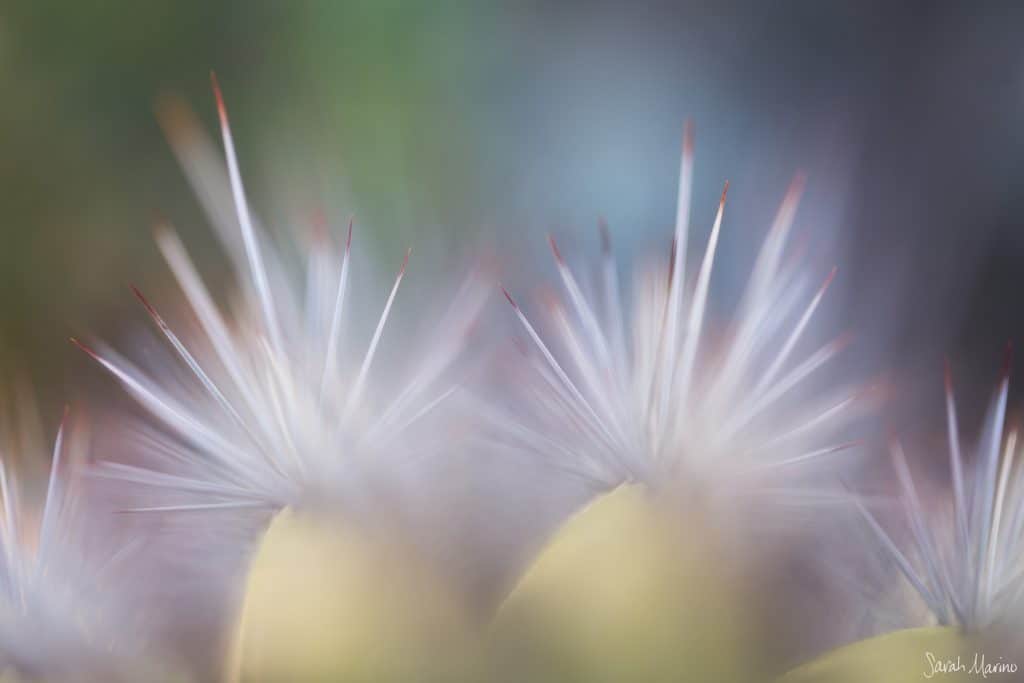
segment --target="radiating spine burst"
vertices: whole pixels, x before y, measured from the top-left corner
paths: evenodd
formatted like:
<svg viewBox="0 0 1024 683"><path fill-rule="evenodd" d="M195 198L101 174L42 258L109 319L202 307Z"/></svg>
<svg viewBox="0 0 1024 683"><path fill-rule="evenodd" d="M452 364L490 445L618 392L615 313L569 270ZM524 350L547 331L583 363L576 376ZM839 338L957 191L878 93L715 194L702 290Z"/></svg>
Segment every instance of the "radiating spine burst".
<svg viewBox="0 0 1024 683"><path fill-rule="evenodd" d="M155 369L166 374L144 373L106 347L95 351L74 339L182 442L149 435L149 445L166 466L157 471L119 463L103 463L100 472L190 498L146 509L156 511L282 507L307 503L317 495L339 495L346 475L377 452L429 451L440 437L405 442L400 438L434 414L457 389L442 382L464 345L466 335L487 295L476 270L452 299L448 312L437 321L437 329L416 345L418 362L393 396L381 403L371 390L371 371L409 259L408 250L357 368L338 353L351 324L347 324L352 236L351 220L343 249L334 249L323 229L312 241L302 288L282 265L285 256L271 251L250 213L223 98L215 77L213 82L227 162L227 179L212 164L213 153L202 144L202 134L181 121L171 124L171 140L194 185L201 177L220 187L229 187L241 240L224 232L224 208L205 190L201 195L228 249L251 306L240 307L230 324L221 313L174 232L161 228L156 240L204 334L200 342L213 352L202 355L195 343L181 340L140 292L134 291L202 394L175 393L172 365Z"/></svg>
<svg viewBox="0 0 1024 683"><path fill-rule="evenodd" d="M816 291L809 291L805 273L793 263L783 263L784 250L804 181L799 177L793 181L757 258L727 340L718 341L707 320L713 267L721 230L728 183L722 193L705 251L692 286L687 286L687 254L694 155L690 124L684 134L674 239L668 264L639 270L635 278L632 309L626 309L606 228L602 223L603 256L595 296L588 297L551 237L551 247L567 298L548 302L553 335L543 335L508 291L504 292L537 354L529 354L533 373L530 400L537 407L526 428L517 417L490 415L506 448L528 450L557 468L570 471L602 488L637 480L657 487L683 469L693 473L704 459L715 467L771 468L811 461L847 446L835 437L853 416L857 393L844 389L834 396L803 397L809 377L837 354L846 341L842 336L796 362L792 361L835 274L835 268Z"/></svg>
<svg viewBox="0 0 1024 683"><path fill-rule="evenodd" d="M118 548L94 536L86 537L88 522L101 522L79 494L69 473L75 463L67 461L66 429L67 411L54 441L50 468L42 500L22 487L21 480L10 471L11 452L0 453L0 495L2 499L2 518L0 522L0 673L10 670L30 680L130 681L142 676L156 676L156 670L141 667L143 645L136 618L131 615L129 585L112 577L138 545L130 543ZM3 435L26 449L30 435Z"/></svg>
<svg viewBox="0 0 1024 683"><path fill-rule="evenodd" d="M1016 463L1018 432L1014 428L1004 435L1009 384L1009 364L1008 360L980 436L972 468L965 463L949 366L945 370L946 415L951 483L952 525L939 524L922 503L901 444L893 438L889 447L901 490L901 501L911 533L912 546L904 551L863 502L857 506L885 550L940 624L974 630L1012 618L1014 608L1024 596L1024 469Z"/></svg>

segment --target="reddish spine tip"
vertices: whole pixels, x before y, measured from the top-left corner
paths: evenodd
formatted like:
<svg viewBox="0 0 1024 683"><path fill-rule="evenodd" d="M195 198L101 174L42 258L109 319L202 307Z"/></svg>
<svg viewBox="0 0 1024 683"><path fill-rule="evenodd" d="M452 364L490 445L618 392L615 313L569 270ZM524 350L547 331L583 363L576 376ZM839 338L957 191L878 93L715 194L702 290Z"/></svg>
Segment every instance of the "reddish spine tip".
<svg viewBox="0 0 1024 683"><path fill-rule="evenodd" d="M316 207L311 211L309 220L312 228L312 238L316 244L323 244L327 242L328 228L328 221L325 213L322 207Z"/></svg>
<svg viewBox="0 0 1024 683"><path fill-rule="evenodd" d="M151 207L149 210L151 224L158 227L169 223L168 219L159 209Z"/></svg>
<svg viewBox="0 0 1024 683"><path fill-rule="evenodd" d="M826 278L821 288L823 292L828 289L837 274L838 266L834 265L831 270L829 274Z"/></svg>
<svg viewBox="0 0 1024 683"><path fill-rule="evenodd" d="M78 339L75 337L70 337L69 341L80 349L94 359L99 360L98 354Z"/></svg>
<svg viewBox="0 0 1024 683"><path fill-rule="evenodd" d="M943 358L944 382L946 393L952 393L953 387L951 365L948 356Z"/></svg>
<svg viewBox="0 0 1024 683"><path fill-rule="evenodd" d="M790 203L796 203L802 194L805 187L807 179L806 174L802 171L797 171L792 179L786 194L784 201Z"/></svg>
<svg viewBox="0 0 1024 683"><path fill-rule="evenodd" d="M157 240L168 234L173 234L173 228L169 222L161 222L160 221L152 223L152 233Z"/></svg>
<svg viewBox="0 0 1024 683"><path fill-rule="evenodd" d="M173 228L169 219L157 209L151 209L151 230L154 236L159 237L167 233L173 232Z"/></svg>
<svg viewBox="0 0 1024 683"><path fill-rule="evenodd" d="M170 331L168 327L153 305L148 301L138 288L133 285L129 285L136 297L144 307L154 323L166 333Z"/></svg>
<svg viewBox="0 0 1024 683"><path fill-rule="evenodd" d="M851 330L843 333L832 342L834 351L838 352L843 350L851 344L854 338L854 334Z"/></svg>
<svg viewBox="0 0 1024 683"><path fill-rule="evenodd" d="M407 248L399 274L400 276L404 274L407 268L412 249L411 248Z"/></svg>
<svg viewBox="0 0 1024 683"><path fill-rule="evenodd" d="M605 218L602 216L598 218L598 225L601 237L602 250L604 254L608 255L611 251L611 239L608 224Z"/></svg>
<svg viewBox="0 0 1024 683"><path fill-rule="evenodd" d="M515 310L519 311L519 306L508 291L503 285L499 283L499 286L505 297Z"/></svg>
<svg viewBox="0 0 1024 683"><path fill-rule="evenodd" d="M210 75L212 88L215 98L218 110L218 113L224 125L227 125L227 115L223 95L215 72L211 70Z"/></svg>
<svg viewBox="0 0 1024 683"><path fill-rule="evenodd" d="M564 261L553 236L554 235L549 234L548 237L549 244L553 254L556 261L559 265L563 265Z"/></svg>
<svg viewBox="0 0 1024 683"><path fill-rule="evenodd" d="M196 125L193 114L180 98L167 92L158 94L154 106L158 123L169 138L184 141L192 139L196 131Z"/></svg>
<svg viewBox="0 0 1024 683"><path fill-rule="evenodd" d="M550 309L555 314L561 313L561 309L558 298L554 291L545 287L540 291L540 297L544 305Z"/></svg>
<svg viewBox="0 0 1024 683"><path fill-rule="evenodd" d="M158 316L154 308L141 292L134 284L128 285L136 297L152 317L157 318Z"/></svg>
<svg viewBox="0 0 1024 683"><path fill-rule="evenodd" d="M724 186L723 191L721 195L720 202L720 211L724 206L724 205L729 188L730 182L726 179Z"/></svg>

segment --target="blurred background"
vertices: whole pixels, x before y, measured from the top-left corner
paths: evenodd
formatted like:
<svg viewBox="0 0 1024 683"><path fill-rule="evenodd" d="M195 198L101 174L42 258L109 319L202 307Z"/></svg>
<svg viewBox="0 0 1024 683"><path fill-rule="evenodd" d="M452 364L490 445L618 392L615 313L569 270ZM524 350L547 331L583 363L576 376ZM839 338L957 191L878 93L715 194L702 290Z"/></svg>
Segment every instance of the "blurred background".
<svg viewBox="0 0 1024 683"><path fill-rule="evenodd" d="M226 2L6 3L0 13L0 182L0 302L0 363L5 375L30 375L44 394L61 395L79 359L65 341L70 333L109 333L137 313L125 285L159 288L168 278L150 237L155 214L168 216L215 273L221 255L161 132L155 113L163 96L178 95L215 131L208 72L217 70L232 114L253 203L274 225L300 220L333 201L371 227L361 235L394 256L404 244L448 243L483 233L543 259L547 229L590 242L596 217L606 216L625 252L665 242L672 224L681 121L692 118L698 131L694 220L709 223L722 180L731 178L733 199L722 248L751 256L750 240L761 236L788 180L800 168L811 176L802 223L807 232L839 234L843 316L852 329L876 323L860 348L877 366L926 367L938 381L939 357L948 352L964 376L991 380L1002 344L1024 331L1016 306L1024 211L1024 140L1019 123L1024 105L1024 50L1016 33L1024 10L1004 4L869 3L577 3Z"/></svg>
<svg viewBox="0 0 1024 683"><path fill-rule="evenodd" d="M483 235L521 255L546 259L543 232L592 246L597 216L607 216L624 255L664 244L672 224L681 122L690 116L698 133L694 221L707 231L722 180L734 183L723 246L752 257L751 240L761 237L792 173L802 168L811 176L800 225L807 234L836 236L837 249L823 259L840 264L842 324L861 332L860 354L873 367L924 368L937 394L941 354L951 355L958 378L990 384L1004 343L1024 330L1016 305L1024 213L1024 49L1017 34L1024 11L1007 4L744 2L609 3L553 2L228 2L5 3L0 13L0 298L0 367L5 375L30 375L43 394L64 395L81 360L65 342L69 333L113 335L126 320L139 320L127 283L155 290L170 281L150 238L155 214L170 217L214 279L222 256L156 121L160 98L181 96L215 133L208 72L216 69L228 100L251 200L272 226L298 222L323 207L357 213L366 239L394 262L404 245L449 244Z"/></svg>
<svg viewBox="0 0 1024 683"><path fill-rule="evenodd" d="M70 334L113 338L146 321L127 284L158 292L172 282L150 237L157 215L175 224L209 281L226 280L223 255L162 133L158 117L176 97L190 105L212 134L217 130L208 72L216 70L226 97L251 203L267 224L281 230L355 212L360 240L386 264L397 264L406 245L433 256L483 243L500 248L506 280L523 283L550 261L543 235L552 230L572 250L595 250L597 217L607 217L623 264L651 249L667 249L673 221L682 121L696 124L695 244L702 248L724 179L733 182L718 266L719 306L728 308L793 174L804 170L810 179L796 228L824 274L836 263L840 273L830 307L837 326L857 332L851 366L890 378L899 400L890 415L909 431L941 429L941 357L950 356L958 386L973 400L960 401L968 432L982 414L1006 341L1024 338L1024 317L1018 299L1024 261L1024 44L1020 39L1024 8L1010 3L760 2L589 3L568 1L404 3L386 0L337 2L14 2L0 9L0 377L31 380L42 397L45 424L54 424L64 397L115 389L66 342Z"/></svg>

